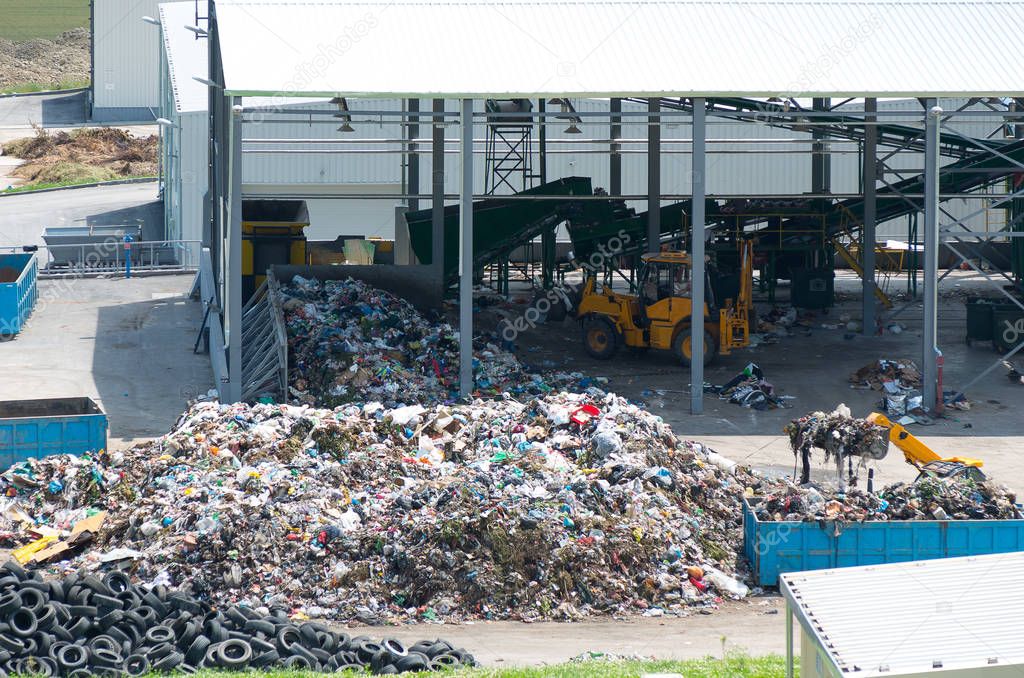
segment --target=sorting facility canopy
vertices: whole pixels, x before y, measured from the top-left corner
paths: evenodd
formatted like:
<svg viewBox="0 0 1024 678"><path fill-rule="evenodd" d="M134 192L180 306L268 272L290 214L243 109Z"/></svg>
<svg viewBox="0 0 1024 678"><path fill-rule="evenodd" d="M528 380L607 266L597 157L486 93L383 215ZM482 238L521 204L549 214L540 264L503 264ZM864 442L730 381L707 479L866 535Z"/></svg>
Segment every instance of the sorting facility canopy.
<svg viewBox="0 0 1024 678"><path fill-rule="evenodd" d="M319 2L297 3L220 0L215 7L227 95L451 97L626 96L1021 96L1024 83L1008 50L1024 31L1024 1L992 0L965 3L939 0L781 1L724 0L720 1L464 2Z"/></svg>

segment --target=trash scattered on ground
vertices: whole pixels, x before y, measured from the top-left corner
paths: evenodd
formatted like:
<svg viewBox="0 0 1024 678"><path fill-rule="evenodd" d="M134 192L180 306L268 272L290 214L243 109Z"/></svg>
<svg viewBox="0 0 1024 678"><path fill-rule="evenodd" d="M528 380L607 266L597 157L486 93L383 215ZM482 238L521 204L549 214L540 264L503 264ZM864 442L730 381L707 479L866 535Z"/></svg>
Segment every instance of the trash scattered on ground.
<svg viewBox="0 0 1024 678"><path fill-rule="evenodd" d="M12 561L0 568L0 614L4 619L4 629L0 634L0 665L10 675L77 676L114 674L136 676L152 673L192 673L201 668L232 671L286 669L331 673L348 670L378 674L440 670L476 665L472 654L441 639L420 641L408 646L393 637L375 641L366 636L353 637L316 622L293 620L285 607L255 609L243 606L213 607L207 602L159 584L148 588L132 584L127 573L113 569L102 576L70 574L60 579L45 581L38 572L29 572Z"/></svg>
<svg viewBox="0 0 1024 678"><path fill-rule="evenodd" d="M920 371L914 362L906 359L902 360L881 359L862 367L850 375L849 380L852 385L859 388L870 388L877 391L886 390L886 384L894 382L897 387L905 390L921 388L922 384Z"/></svg>
<svg viewBox="0 0 1024 678"><path fill-rule="evenodd" d="M896 360L882 359L862 367L850 375L849 380L852 388L872 389L883 393L883 399L879 405L885 409L886 414L902 424L917 423L925 424L930 423L929 413L923 405L923 398L920 390L922 385L921 372L911 360Z"/></svg>
<svg viewBox="0 0 1024 678"><path fill-rule="evenodd" d="M628 613L685 615L690 606L713 606L720 597L746 594L734 575L741 538L740 496L758 479L697 443L680 442L661 419L617 396L556 393L524 404L511 400L477 400L472 405L387 408L376 402L327 410L285 405L195 404L165 438L101 458L59 456L20 464L11 473L31 483L9 483L0 526L20 542L31 541L40 525L61 533L96 509L108 511L94 546L69 563L91 569L123 566L142 582L163 582L218 605L279 606L313 617L380 623L410 620L573 618L590 614Z"/></svg>
<svg viewBox="0 0 1024 678"><path fill-rule="evenodd" d="M971 409L973 403L961 392L949 390L943 392L943 400L945 407L963 411L967 411Z"/></svg>
<svg viewBox="0 0 1024 678"><path fill-rule="evenodd" d="M427 318L406 301L354 279L323 282L298 276L281 288L290 352L290 395L301 403L332 407L357 401L379 400L386 405L450 402L458 397L459 364L457 331L439 318ZM553 389L538 376L527 374L515 356L494 344L478 340L474 342L474 376L477 395L498 395L504 392L538 394Z"/></svg>
<svg viewBox="0 0 1024 678"><path fill-rule="evenodd" d="M765 380L763 372L759 366L749 362L745 369L728 382L719 386L714 385L704 387L706 392L719 394L719 398L728 402L761 411L771 409L792 407L784 402L788 397L776 394L774 386Z"/></svg>
<svg viewBox="0 0 1024 678"><path fill-rule="evenodd" d="M813 448L824 451L826 461L834 458L839 468L847 457L859 457L862 462L868 459L880 459L886 456L888 449L888 430L864 419L854 418L848 407L841 403L833 412L816 411L793 420L785 426L784 431L789 437L792 452L801 462L801 484L810 481L810 458Z"/></svg>
<svg viewBox="0 0 1024 678"><path fill-rule="evenodd" d="M1024 384L1024 374L1018 371L1012 363L1008 361L1003 361L1002 364L1007 370L1007 375L1010 381L1019 384Z"/></svg>
<svg viewBox="0 0 1024 678"><path fill-rule="evenodd" d="M854 488L838 493L811 486L797 486L784 482L771 493L750 502L759 520L816 522L824 520L850 522L878 521L1016 519L1023 517L1016 505L1016 495L1007 488L989 481L977 481L965 478L949 479L924 478L914 483L898 483L890 485L874 494Z"/></svg>

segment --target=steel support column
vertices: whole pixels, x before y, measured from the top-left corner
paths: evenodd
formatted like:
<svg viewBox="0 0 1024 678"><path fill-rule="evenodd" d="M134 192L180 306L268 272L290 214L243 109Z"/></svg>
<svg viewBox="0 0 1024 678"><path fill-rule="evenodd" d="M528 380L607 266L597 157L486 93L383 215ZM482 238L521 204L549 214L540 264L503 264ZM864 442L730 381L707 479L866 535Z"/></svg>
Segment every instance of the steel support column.
<svg viewBox="0 0 1024 678"><path fill-rule="evenodd" d="M827 133L820 131L818 127L813 127L812 136L816 141L812 144L812 192L817 194L831 192L831 164L830 147L827 141L828 137ZM831 107L831 98L813 98L812 103L813 111L829 111Z"/></svg>
<svg viewBox="0 0 1024 678"><path fill-rule="evenodd" d="M432 197L431 201L432 217L432 264L435 268L439 276L442 275L444 258L444 205L445 167L444 148L445 144L444 113L445 103L443 99L433 99L432 140Z"/></svg>
<svg viewBox="0 0 1024 678"><path fill-rule="evenodd" d="M794 678L794 649L793 645L794 639L793 613L791 605L787 598L785 612L786 616L785 627L786 657L785 674L786 678Z"/></svg>
<svg viewBox="0 0 1024 678"><path fill-rule="evenodd" d="M647 234L647 252L655 252L659 251L660 235L660 227L661 176L660 167L661 147L660 118L657 114L660 110L660 101L651 97L648 101L648 144L647 148L648 170L648 211Z"/></svg>
<svg viewBox="0 0 1024 678"><path fill-rule="evenodd" d="M547 183L547 121L545 116L547 99L541 96L538 100L539 126L538 139L540 184Z"/></svg>
<svg viewBox="0 0 1024 678"><path fill-rule="evenodd" d="M875 271L876 267L875 246L876 242L877 210L876 190L877 184L877 149L878 127L874 124L877 120L877 100L873 98L865 98L865 138L863 148L863 165L862 169L864 201L862 237L862 331L865 336L873 336L876 332L876 302L875 294L876 276Z"/></svg>
<svg viewBox="0 0 1024 678"><path fill-rule="evenodd" d="M926 109L925 120L924 226L923 253L924 298L922 362L923 385L922 390L924 408L932 412L942 396L937 393L938 370L937 323L938 252L939 248L938 225L939 203L939 178L938 165L942 109L935 105L935 99L928 99L923 102Z"/></svg>
<svg viewBox="0 0 1024 678"><path fill-rule="evenodd" d="M227 402L240 401L242 392L242 229L242 97L233 97L230 102L230 137L228 142L229 182L228 211L228 264L224 276L227 289L226 308L226 328L228 351L228 377Z"/></svg>
<svg viewBox="0 0 1024 678"><path fill-rule="evenodd" d="M615 196L621 195L622 187L622 157L619 153L621 145L616 141L622 137L621 113L623 101L619 98L611 98L610 103L610 140L611 138L609 161L609 194Z"/></svg>
<svg viewBox="0 0 1024 678"><path fill-rule="evenodd" d="M692 285L691 346L691 414L701 414L703 410L704 356L705 351L703 301L705 297L705 220L706 130L706 106L704 98L693 98L691 189L692 197L691 239Z"/></svg>
<svg viewBox="0 0 1024 678"><path fill-rule="evenodd" d="M460 146L461 168L460 210L459 297L460 397L470 398L473 390L472 351L473 234L473 99L463 99L461 106L461 142Z"/></svg>
<svg viewBox="0 0 1024 678"><path fill-rule="evenodd" d="M420 177L420 157L417 151L417 145L414 140L419 137L420 103L419 99L407 99L407 106L408 117L407 122L407 150L406 161L408 169L407 173L408 181L408 192L410 196L407 201L409 211L419 211Z"/></svg>

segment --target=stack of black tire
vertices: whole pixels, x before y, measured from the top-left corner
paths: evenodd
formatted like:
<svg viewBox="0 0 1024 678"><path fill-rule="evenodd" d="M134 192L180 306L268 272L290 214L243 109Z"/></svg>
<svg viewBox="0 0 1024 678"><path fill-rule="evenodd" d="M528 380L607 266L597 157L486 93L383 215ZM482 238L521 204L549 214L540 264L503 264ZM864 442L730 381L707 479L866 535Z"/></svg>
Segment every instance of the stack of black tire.
<svg viewBox="0 0 1024 678"><path fill-rule="evenodd" d="M133 585L126 574L114 570L101 577L72 574L61 580L44 580L38 572L28 572L13 560L0 567L0 678L12 673L85 677L93 675L136 676L152 672L194 673L199 668L246 670L279 667L326 672L350 669L385 674L443 669L476 664L471 654L442 640L422 641L407 647L393 637L377 642L365 636L352 637L315 622L293 623L283 609L266 616L239 605L222 611L183 593L157 586L149 590Z"/></svg>

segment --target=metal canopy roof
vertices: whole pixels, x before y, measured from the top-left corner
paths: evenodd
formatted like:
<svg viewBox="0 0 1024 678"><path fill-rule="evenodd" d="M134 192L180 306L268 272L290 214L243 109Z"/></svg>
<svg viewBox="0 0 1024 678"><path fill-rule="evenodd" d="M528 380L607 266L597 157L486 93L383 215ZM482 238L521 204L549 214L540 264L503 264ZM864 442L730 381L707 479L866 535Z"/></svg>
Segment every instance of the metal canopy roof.
<svg viewBox="0 0 1024 678"><path fill-rule="evenodd" d="M216 7L227 94L399 97L676 96L1021 96L1024 88L1014 50L1024 32L1024 0L947 1L943 0L683 0L444 2L272 2L265 0L218 0Z"/></svg>
<svg viewBox="0 0 1024 678"><path fill-rule="evenodd" d="M195 80L193 76L207 77L209 71L208 64L208 45L206 40L197 39L196 35L184 27L195 25L195 2L160 3L159 10L169 78L172 88L175 107L178 113L207 111L209 91L207 86Z"/></svg>
<svg viewBox="0 0 1024 678"><path fill-rule="evenodd" d="M781 589L804 629L821 645L839 672L864 678L960 670L1024 668L1024 636L1012 621L1024 603L1024 552L782 574Z"/></svg>

